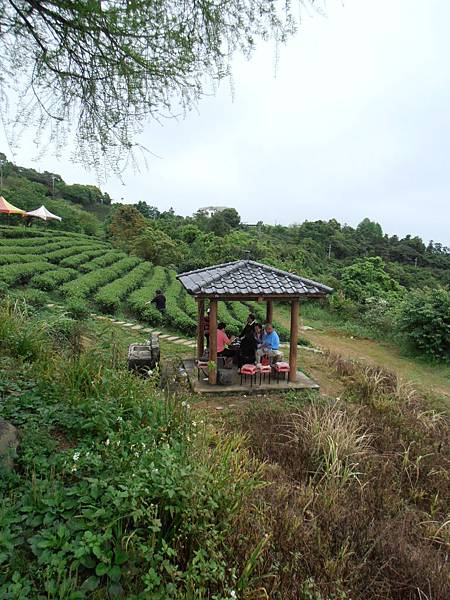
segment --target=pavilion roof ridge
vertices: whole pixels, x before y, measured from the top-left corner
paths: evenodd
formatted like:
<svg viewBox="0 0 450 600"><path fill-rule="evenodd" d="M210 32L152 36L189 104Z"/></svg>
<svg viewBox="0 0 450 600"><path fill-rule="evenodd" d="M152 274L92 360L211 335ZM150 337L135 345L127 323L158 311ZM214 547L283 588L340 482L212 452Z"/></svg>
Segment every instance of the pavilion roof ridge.
<svg viewBox="0 0 450 600"><path fill-rule="evenodd" d="M314 281L299 275L286 271L270 265L268 265L251 260L239 261L242 262L246 262L262 268L270 272L274 272L279 274L296 280L302 283L306 283L323 289L331 293L334 289L322 283Z"/></svg>
<svg viewBox="0 0 450 600"><path fill-rule="evenodd" d="M187 276L204 272L211 270L215 270L219 268L222 268L230 266L236 266L238 263L249 262L244 260L238 260L236 261L230 261L225 263L221 263L216 265L212 265L205 267L189 271L184 272L177 275L177 279L183 276Z"/></svg>
<svg viewBox="0 0 450 600"><path fill-rule="evenodd" d="M179 274L176 278L179 279L182 277L189 276L214 270L220 269L220 272L213 277L208 280L208 284L210 285L215 282L219 279L228 274L236 270L242 263L249 262L242 260L237 260L219 264ZM192 291L200 291L202 288L202 284L200 282L194 285Z"/></svg>
<svg viewBox="0 0 450 600"><path fill-rule="evenodd" d="M189 293L195 295L199 294L214 295L243 295L251 296L270 295L309 295L320 296L333 291L331 287L325 285L275 267L247 259L239 260L215 265L182 273L177 276Z"/></svg>

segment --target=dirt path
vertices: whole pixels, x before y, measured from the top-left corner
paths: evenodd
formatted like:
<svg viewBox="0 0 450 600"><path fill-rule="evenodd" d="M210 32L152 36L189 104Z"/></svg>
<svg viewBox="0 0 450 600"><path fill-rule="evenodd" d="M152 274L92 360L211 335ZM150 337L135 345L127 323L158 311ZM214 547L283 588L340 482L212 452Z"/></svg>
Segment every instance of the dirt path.
<svg viewBox="0 0 450 600"><path fill-rule="evenodd" d="M443 366L434 366L401 356L399 352L394 346L370 340L346 337L335 331L308 330L301 332L314 346L340 354L347 357L364 361L379 365L396 372L406 379L410 380L417 388L430 389L436 394L444 397L450 402L450 370Z"/></svg>

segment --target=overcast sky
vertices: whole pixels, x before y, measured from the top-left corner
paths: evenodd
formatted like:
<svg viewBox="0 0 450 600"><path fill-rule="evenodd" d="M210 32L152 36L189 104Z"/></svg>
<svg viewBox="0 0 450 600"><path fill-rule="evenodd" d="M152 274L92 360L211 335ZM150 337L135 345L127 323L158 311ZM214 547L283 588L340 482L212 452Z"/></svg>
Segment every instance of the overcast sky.
<svg viewBox="0 0 450 600"><path fill-rule="evenodd" d="M176 212L189 216L199 207L214 205L236 207L245 222L289 223L332 218L355 225L365 217L378 221L388 234L414 234L450 245L450 35L450 1L441 0L328 0L326 17L304 11L299 33L280 49L277 71L273 44L260 45L250 61L235 59L233 83L223 82L217 94L202 101L197 112L190 113L185 120L147 125L140 141L161 158L148 157L148 167L143 166L138 174L131 169L123 175L124 185L113 176L102 186L116 201L135 202L142 200L163 210L173 207ZM7 157L22 165L60 173L67 182L96 183L96 175L72 164L69 157L33 160L37 153L32 145L33 131L14 157L7 149Z"/></svg>

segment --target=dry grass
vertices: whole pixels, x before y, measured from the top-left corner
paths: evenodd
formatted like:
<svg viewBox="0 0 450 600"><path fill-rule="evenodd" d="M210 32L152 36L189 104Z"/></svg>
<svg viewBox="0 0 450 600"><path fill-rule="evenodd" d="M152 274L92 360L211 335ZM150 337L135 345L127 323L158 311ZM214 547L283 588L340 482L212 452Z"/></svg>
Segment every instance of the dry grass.
<svg viewBox="0 0 450 600"><path fill-rule="evenodd" d="M300 413L291 416L292 422L288 436L291 443L303 445L312 463L312 473L314 481L325 481L338 486L345 486L350 480L354 479L358 481L361 474L358 470L362 458L370 449L371 436L359 422L357 413L350 415L336 402L329 406L321 406L311 405Z"/></svg>
<svg viewBox="0 0 450 600"><path fill-rule="evenodd" d="M449 425L444 416L430 409L422 396L407 383L388 371L328 356L329 365L344 381L344 401L304 399L294 412L290 403L267 403L249 406L233 424L246 434L255 456L264 463L267 486L257 491L246 513L240 515L235 537L230 540L238 563L245 564L253 548L268 534L268 540L255 565L255 590L264 589L270 600L448 600L450 593L448 570L450 523L448 491L450 487ZM266 597L255 592L254 598Z"/></svg>

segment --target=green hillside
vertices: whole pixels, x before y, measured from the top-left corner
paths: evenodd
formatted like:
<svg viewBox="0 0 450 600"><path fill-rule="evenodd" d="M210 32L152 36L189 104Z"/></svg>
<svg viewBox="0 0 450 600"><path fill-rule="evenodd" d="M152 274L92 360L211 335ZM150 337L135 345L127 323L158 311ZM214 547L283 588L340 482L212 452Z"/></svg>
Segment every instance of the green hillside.
<svg viewBox="0 0 450 600"><path fill-rule="evenodd" d="M14 296L24 298L33 304L41 304L52 299L69 303L83 301L87 308L99 310L107 314L132 316L152 325L163 325L186 334L194 334L196 327L197 307L194 299L188 295L176 278L176 272L172 269L154 265L137 257L128 254L95 237L75 234L67 232L30 230L22 227L4 227L0 228L0 281L3 291L7 291ZM249 311L249 306L239 303L220 303L219 318L225 321L230 332L236 334L240 331ZM157 289L162 289L167 297L167 314L163 316L155 307L147 302L153 298ZM288 331L280 322L278 326L282 338L287 339ZM264 308L253 304L252 308L263 318Z"/></svg>

